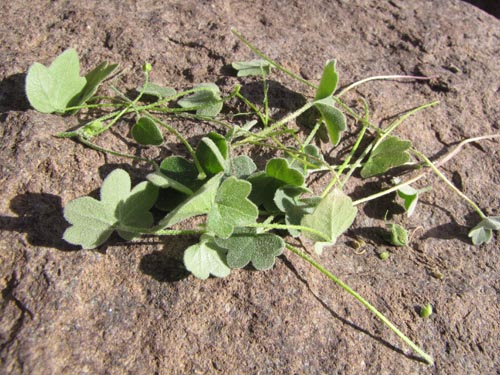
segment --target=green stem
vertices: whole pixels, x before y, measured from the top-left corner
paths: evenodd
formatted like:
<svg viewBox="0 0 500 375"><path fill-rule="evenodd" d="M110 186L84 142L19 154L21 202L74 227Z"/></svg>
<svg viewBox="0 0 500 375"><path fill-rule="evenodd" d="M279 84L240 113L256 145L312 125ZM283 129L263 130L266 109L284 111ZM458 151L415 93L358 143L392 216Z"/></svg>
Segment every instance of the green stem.
<svg viewBox="0 0 500 375"><path fill-rule="evenodd" d="M411 150L416 156L425 161L425 162L442 181L444 182L473 208L478 214L482 219L486 219L487 217L475 202L474 202L462 192L451 182L439 170L425 155L416 150Z"/></svg>
<svg viewBox="0 0 500 375"><path fill-rule="evenodd" d="M406 336L380 312L372 305L360 295L317 262L311 257L299 249L291 245L287 244L285 247L309 263L318 270L356 299L378 318L402 340L410 347L430 365L433 365L434 362L432 357L426 353L417 345Z"/></svg>
<svg viewBox="0 0 500 375"><path fill-rule="evenodd" d="M250 224L246 226L249 227L257 228L274 229L281 229L285 230L292 229L296 229L296 230L309 232L318 236L326 241L330 242L332 240L329 238L323 233L319 231L309 227L297 225L280 224L272 223L253 223L255 224Z"/></svg>
<svg viewBox="0 0 500 375"><path fill-rule="evenodd" d="M421 80L429 80L433 78L434 77L417 76L395 75L384 75L380 76L374 76L363 79L355 82L348 86L339 93L336 95L338 99L340 97L350 90L360 85L370 81L381 80L394 80L398 79Z"/></svg>
<svg viewBox="0 0 500 375"><path fill-rule="evenodd" d="M203 169L200 163L195 151L189 143L176 129L165 123L156 117L146 113L145 117L165 128L175 136L176 136L179 141L185 146L187 150L190 154L192 158L198 171L198 179L202 180L206 178L206 174Z"/></svg>
<svg viewBox="0 0 500 375"><path fill-rule="evenodd" d="M317 89L317 86L295 74L282 66L275 61L266 56L265 54L255 47L239 33L235 29L231 29L231 32L251 50L257 55L279 70L293 78L306 85L314 89Z"/></svg>
<svg viewBox="0 0 500 375"><path fill-rule="evenodd" d="M156 167L156 162L147 158L140 157L115 151L99 146L89 141L82 136L78 135L77 138L78 141L90 148L104 153L127 158L132 159L138 161L144 161L152 164Z"/></svg>

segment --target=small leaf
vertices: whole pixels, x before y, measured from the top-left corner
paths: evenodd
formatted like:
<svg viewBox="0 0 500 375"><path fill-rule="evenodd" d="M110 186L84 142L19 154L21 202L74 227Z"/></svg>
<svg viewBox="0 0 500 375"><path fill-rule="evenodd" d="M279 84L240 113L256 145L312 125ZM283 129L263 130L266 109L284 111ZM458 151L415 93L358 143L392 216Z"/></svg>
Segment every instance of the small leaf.
<svg viewBox="0 0 500 375"><path fill-rule="evenodd" d="M135 141L142 145L161 145L163 142L163 138L162 134L160 130L152 119L145 117L141 117L133 127L131 132L133 137Z"/></svg>
<svg viewBox="0 0 500 375"><path fill-rule="evenodd" d="M257 168L255 164L251 158L245 155L240 155L231 159L230 158L229 174L235 177L240 179L244 179L254 173Z"/></svg>
<svg viewBox="0 0 500 375"><path fill-rule="evenodd" d="M376 148L372 150L369 158L361 170L361 177L366 178L371 177L385 172L394 167L400 166L406 163L410 160L410 156L408 152L412 145L410 141L404 141L395 136L389 136L383 141Z"/></svg>
<svg viewBox="0 0 500 375"><path fill-rule="evenodd" d="M302 218L307 214L311 214L319 202L310 199L306 200L300 199L300 194L310 192L307 188L290 186L285 186L278 189L275 194L274 201L279 210L285 213L285 222L289 225L300 225ZM294 237L298 237L300 235L300 231L295 229L288 229L289 233Z"/></svg>
<svg viewBox="0 0 500 375"><path fill-rule="evenodd" d="M194 87L204 90L197 92L178 101L178 103L182 108L195 109L197 115L207 117L214 117L218 115L223 106L218 86L212 83L203 83Z"/></svg>
<svg viewBox="0 0 500 375"><path fill-rule="evenodd" d="M222 173L213 177L209 180L197 191L179 206L172 211L160 221L157 227L159 229L170 227L188 218L209 213L213 206L219 185L222 177Z"/></svg>
<svg viewBox="0 0 500 375"><path fill-rule="evenodd" d="M320 83L316 93L315 100L323 99L331 96L335 91L337 86L338 80L338 74L336 71L336 60L332 59L327 62L324 68Z"/></svg>
<svg viewBox="0 0 500 375"><path fill-rule="evenodd" d="M177 191L187 195L192 195L193 191L189 188L167 176L160 171L156 171L147 175L147 179L153 184L158 187L165 189L166 188L171 188Z"/></svg>
<svg viewBox="0 0 500 375"><path fill-rule="evenodd" d="M232 63L232 67L237 71L237 77L252 76L257 76L268 75L271 69L271 65L266 61L261 59L259 60L254 60L246 62L236 62Z"/></svg>
<svg viewBox="0 0 500 375"><path fill-rule="evenodd" d="M406 246L408 243L408 231L403 227L397 224L391 223L386 223L386 225L389 230L389 231L386 235L386 241L395 246Z"/></svg>
<svg viewBox="0 0 500 375"><path fill-rule="evenodd" d="M114 64L108 65L108 62L103 62L85 76L86 80L86 84L81 92L76 99L71 102L70 106L78 106L83 104L93 97L97 90L100 84L110 75L115 71L119 64Z"/></svg>
<svg viewBox="0 0 500 375"><path fill-rule="evenodd" d="M230 274L230 269L226 262L226 251L221 248L214 242L212 237L204 235L201 238L199 243L191 246L186 249L184 255L184 263L187 269L195 276L203 280L207 279L211 275L218 277L224 277Z"/></svg>
<svg viewBox="0 0 500 375"><path fill-rule="evenodd" d="M142 230L148 229L153 224L153 217L149 211L155 202L158 192L157 188L146 182L140 183L131 191L131 182L128 173L120 169L116 169L107 176L100 189L100 201L90 197L78 198L68 203L64 209L64 216L71 225L64 233L63 238L68 242L76 245L80 245L85 249L93 249L106 241L115 229L125 239L132 239ZM131 233L129 228L133 228L137 230Z"/></svg>
<svg viewBox="0 0 500 375"><path fill-rule="evenodd" d="M303 231L304 235L316 241L315 246L315 251L319 254L321 254L324 246L330 245L334 244L339 236L351 226L357 214L357 210L349 196L337 189L335 189L322 199L312 214L305 215L301 221L301 225L314 229L323 234L323 237L310 232Z"/></svg>
<svg viewBox="0 0 500 375"><path fill-rule="evenodd" d="M145 86L146 87L139 88L138 91L141 91L146 95L154 96L160 99L165 98L167 98L175 95L177 91L173 88L169 87L165 87L149 82L147 82Z"/></svg>
<svg viewBox="0 0 500 375"><path fill-rule="evenodd" d="M86 79L80 76L80 66L77 52L73 49L68 49L57 57L48 68L41 64L35 63L29 68L26 79L26 93L29 101L33 108L42 113L54 113L52 112L64 113L69 104L82 90L86 84Z"/></svg>
<svg viewBox="0 0 500 375"><path fill-rule="evenodd" d="M220 237L225 238L229 237L233 232L235 227L240 226L244 226L256 222L258 211L257 207L247 198L252 188L249 182L232 177L228 177L220 186L216 196L215 201L208 215L208 229Z"/></svg>
<svg viewBox="0 0 500 375"><path fill-rule="evenodd" d="M471 230L468 235L471 238L474 245L480 245L484 243L488 243L491 241L493 234L493 230L500 230L500 216L490 217L485 218Z"/></svg>
<svg viewBox="0 0 500 375"><path fill-rule="evenodd" d="M419 195L419 190L415 189L408 185L403 185L405 186L400 187L397 192L399 197L403 199L404 201L404 206L407 213L407 216L410 217L413 213L416 207L418 201Z"/></svg>
<svg viewBox="0 0 500 375"><path fill-rule="evenodd" d="M228 147L225 138L217 133L211 131L207 136L202 138L196 149L196 155L202 165L203 169L210 175L214 175L220 172L224 172L227 167Z"/></svg>
<svg viewBox="0 0 500 375"><path fill-rule="evenodd" d="M338 109L334 107L334 103L331 97L328 97L315 102L315 106L319 111L321 115L321 118L327 129L328 134L330 141L333 145L337 145L340 140L342 132L347 128L345 115Z"/></svg>
<svg viewBox="0 0 500 375"><path fill-rule="evenodd" d="M259 172L248 178L248 180L252 185L252 190L250 198L257 206L263 204L268 211L273 211L277 209L274 202L274 197L277 190L281 187L286 185L297 186L302 186L304 183L304 177L298 170L290 167L286 159L278 158L274 158L267 163L265 172Z"/></svg>
<svg viewBox="0 0 500 375"><path fill-rule="evenodd" d="M272 268L275 262L275 258L281 254L285 245L284 241L279 236L270 233L258 234L250 228L241 228L236 231L228 239L215 238L217 245L227 250L227 263L229 267L233 269L238 268L242 268L251 263L258 270L266 270Z"/></svg>

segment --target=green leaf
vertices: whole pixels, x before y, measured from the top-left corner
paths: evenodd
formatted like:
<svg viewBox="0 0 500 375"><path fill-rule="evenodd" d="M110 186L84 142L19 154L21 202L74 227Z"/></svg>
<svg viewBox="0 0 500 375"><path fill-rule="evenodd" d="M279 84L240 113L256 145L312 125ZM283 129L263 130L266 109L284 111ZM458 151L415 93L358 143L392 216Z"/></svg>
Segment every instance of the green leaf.
<svg viewBox="0 0 500 375"><path fill-rule="evenodd" d="M406 246L408 243L408 231L403 227L397 224L393 223L386 223L386 225L389 230L385 237L387 242L395 246Z"/></svg>
<svg viewBox="0 0 500 375"><path fill-rule="evenodd" d="M163 136L160 130L154 121L149 118L145 117L141 117L137 122L132 128L131 132L133 137L136 142L142 145L161 145L163 142Z"/></svg>
<svg viewBox="0 0 500 375"><path fill-rule="evenodd" d="M257 206L263 204L268 211L272 211L276 210L276 206L274 202L274 197L277 190L281 187L286 185L297 186L302 186L304 183L304 177L299 171L294 168L290 167L286 159L278 158L274 158L267 163L265 172L259 172L248 178L248 180L252 185L252 190L250 198Z"/></svg>
<svg viewBox="0 0 500 375"><path fill-rule="evenodd" d="M257 168L255 164L251 158L245 155L240 155L230 159L229 170L229 174L237 178L241 179L245 179L253 173L254 173Z"/></svg>
<svg viewBox="0 0 500 375"><path fill-rule="evenodd" d="M131 191L131 183L129 175L123 169L116 169L108 175L104 181L100 190L100 201L90 197L78 198L68 203L64 209L64 216L71 225L64 233L63 238L68 242L76 245L80 245L85 249L92 249L106 241L115 229L124 239L130 239L137 235L141 230L147 229L153 224L153 216L149 211L155 202L158 192L157 188L146 182L139 184ZM136 228L137 232L132 233L123 230L119 225Z"/></svg>
<svg viewBox="0 0 500 375"><path fill-rule="evenodd" d="M224 172L227 167L228 148L226 139L222 136L214 132L210 132L207 136L202 138L196 149L196 155L205 171L210 175L214 175L220 172Z"/></svg>
<svg viewBox="0 0 500 375"><path fill-rule="evenodd" d="M29 68L26 79L26 94L31 105L38 111L44 113L51 113L55 112L64 113L69 104L74 98L78 96L86 84L86 79L80 76L80 66L77 52L73 49L68 49L57 57L48 68L41 64L35 63Z"/></svg>
<svg viewBox="0 0 500 375"><path fill-rule="evenodd" d="M193 191L189 188L164 174L160 171L156 171L147 175L147 179L153 184L158 187L165 189L166 188L171 188L177 191L187 195L192 195Z"/></svg>
<svg viewBox="0 0 500 375"><path fill-rule="evenodd" d="M72 100L70 106L78 106L83 104L93 97L97 90L100 84L110 75L115 71L119 64L114 64L108 65L108 62L103 62L91 71L85 75L86 80L86 84L81 92L76 99Z"/></svg>
<svg viewBox="0 0 500 375"><path fill-rule="evenodd" d="M410 160L410 156L408 152L412 145L410 141L404 141L395 136L389 136L374 149L372 150L369 158L361 170L361 175L364 179L370 177L384 173L394 167L400 166L406 163Z"/></svg>
<svg viewBox="0 0 500 375"><path fill-rule="evenodd" d="M397 192L398 196L403 199L404 203L404 206L407 213L407 216L410 217L413 213L416 207L418 201L419 195L419 190L415 189L408 185L403 185L405 186L400 187Z"/></svg>
<svg viewBox="0 0 500 375"><path fill-rule="evenodd" d="M324 246L333 245L338 237L350 227L356 217L357 211L356 207L352 203L352 199L340 190L334 189L322 199L312 214L305 215L300 224L315 230L323 234L323 237L309 232L303 231L304 235L316 241L315 246L315 251L319 254L321 254Z"/></svg>
<svg viewBox="0 0 500 375"><path fill-rule="evenodd" d="M228 177L220 186L216 196L215 201L208 215L208 229L220 237L225 238L229 237L233 232L235 227L240 226L244 226L256 222L258 211L257 207L247 198L250 193L252 187L250 183L246 181L240 180L234 177Z"/></svg>
<svg viewBox="0 0 500 375"><path fill-rule="evenodd" d="M311 193L308 189L303 187L285 186L278 189L275 194L274 201L279 210L285 213L285 222L289 225L300 225L302 218L307 214L311 214L319 202L310 199L306 200L300 199L300 195L304 193ZM289 233L294 237L298 237L301 232L295 229L288 229Z"/></svg>
<svg viewBox="0 0 500 375"><path fill-rule="evenodd" d="M197 92L178 101L178 104L183 108L196 110L196 115L207 117L214 117L218 115L223 106L218 86L212 83L203 83L194 87L204 90Z"/></svg>
<svg viewBox="0 0 500 375"><path fill-rule="evenodd" d="M220 182L222 177L222 172L209 180L197 191L184 202L172 211L160 221L157 227L159 229L167 228L188 218L209 213L213 206Z"/></svg>
<svg viewBox="0 0 500 375"><path fill-rule="evenodd" d="M244 62L236 62L232 63L232 67L237 71L237 77L252 76L262 76L263 74L267 76L271 70L271 65L266 60L258 59L260 60L255 60Z"/></svg>
<svg viewBox="0 0 500 375"><path fill-rule="evenodd" d="M488 243L491 241L493 234L493 230L500 231L500 216L493 217L488 217L484 219L478 224L468 233L468 237L472 238L472 243L477 246L484 243Z"/></svg>
<svg viewBox="0 0 500 375"><path fill-rule="evenodd" d="M213 240L212 236L204 235L201 238L199 243L191 246L186 249L184 255L184 263L188 271L198 278L205 280L211 275L218 277L224 277L230 274L230 269L226 262L226 251L218 246Z"/></svg>
<svg viewBox="0 0 500 375"><path fill-rule="evenodd" d="M285 245L284 241L279 236L270 233L258 234L250 228L240 228L227 239L218 238L214 239L217 245L227 250L227 264L232 269L245 267L250 262L258 270L266 270L272 268L275 262L275 258L281 254Z"/></svg>
<svg viewBox="0 0 500 375"><path fill-rule="evenodd" d="M336 71L336 60L332 59L327 62L324 68L322 76L316 93L315 100L323 99L331 96L335 91L337 86L338 80L338 74Z"/></svg>
<svg viewBox="0 0 500 375"><path fill-rule="evenodd" d="M340 140L342 132L346 130L347 125L345 116L339 109L335 108L333 100L330 96L315 102L315 106L319 111L321 115L321 118L326 127L330 141L333 145L337 145Z"/></svg>
<svg viewBox="0 0 500 375"><path fill-rule="evenodd" d="M160 99L165 98L167 98L175 95L177 91L173 88L169 87L165 87L149 82L147 82L145 86L146 87L139 88L138 91L141 91L146 95L154 96Z"/></svg>

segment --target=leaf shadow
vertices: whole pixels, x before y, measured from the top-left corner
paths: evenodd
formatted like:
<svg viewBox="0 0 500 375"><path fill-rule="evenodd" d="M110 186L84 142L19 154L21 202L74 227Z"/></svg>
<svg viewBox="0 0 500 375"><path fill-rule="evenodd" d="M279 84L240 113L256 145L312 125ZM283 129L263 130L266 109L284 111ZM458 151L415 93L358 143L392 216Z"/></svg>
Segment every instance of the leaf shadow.
<svg viewBox="0 0 500 375"><path fill-rule="evenodd" d="M191 274L185 267L182 259L184 250L195 242L190 236L176 236L174 241L165 242L162 250L145 255L140 261L139 268L143 273L152 277L159 282L175 282L180 281L186 278Z"/></svg>
<svg viewBox="0 0 500 375"><path fill-rule="evenodd" d="M25 111L29 109L30 105L25 93L25 85L26 73L17 73L4 78L0 83L0 112L15 111Z"/></svg>
<svg viewBox="0 0 500 375"><path fill-rule="evenodd" d="M313 291L310 286L306 279L302 277L291 261L284 255L278 257L283 261L285 265L298 279L301 282L306 286L309 291L320 304L326 310L336 319L348 326L366 335L395 352L413 360L425 363L423 358L416 356L412 354L408 354L399 348L385 340L345 318L340 315L336 312Z"/></svg>
<svg viewBox="0 0 500 375"><path fill-rule="evenodd" d="M18 217L0 216L0 230L9 231L27 234L27 240L31 245L55 248L64 251L75 251L81 247L71 245L62 239L65 230L69 225L64 218L60 197L51 194L41 193L26 193L15 196L10 202L10 208Z"/></svg>

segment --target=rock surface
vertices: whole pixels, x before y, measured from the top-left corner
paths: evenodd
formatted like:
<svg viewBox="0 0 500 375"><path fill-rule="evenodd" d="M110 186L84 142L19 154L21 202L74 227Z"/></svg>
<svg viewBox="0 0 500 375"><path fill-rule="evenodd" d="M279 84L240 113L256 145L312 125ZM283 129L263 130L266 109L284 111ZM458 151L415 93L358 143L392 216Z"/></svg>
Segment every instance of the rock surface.
<svg viewBox="0 0 500 375"><path fill-rule="evenodd" d="M84 72L104 60L119 63L124 70L121 86L132 90L141 80L140 68L146 60L154 64L153 81L183 89L201 82L215 82L228 91L238 80L223 75L225 65L255 56L229 32L233 26L272 58L315 83L326 60L336 57L342 85L376 74L421 74L438 77L429 83L373 82L360 86L356 93L368 101L376 124L427 101L440 100L440 105L411 117L398 132L431 158L439 158L461 139L499 132L500 23L496 18L465 2L450 0L267 1L120 1L94 2L32 0L2 3L0 67L0 290L0 374L493 374L499 369L500 245L498 238L481 247L471 247L466 231L478 221L476 215L438 179L430 176L423 184L433 184L433 191L425 195L417 213L403 223L416 229L410 247L396 249L384 263L375 255L386 247L377 240L376 229L384 226L385 202L366 205L354 228L320 258L322 263L376 306L435 358L436 364L430 367L415 360L399 340L360 305L291 253L281 257L272 271L240 270L223 279L175 278L180 272L177 256L193 239L181 237L164 243L156 237L129 244L115 240L95 251L79 250L60 239L67 225L61 211L68 201L96 190L107 172L127 161L91 150L71 141L53 138L54 134L76 124L69 119L34 112L23 95L25 72L34 61L48 63L69 45L78 49ZM498 140L469 145L443 168L444 173L490 215L500 215L500 149ZM369 242L365 253L356 255L350 244L357 235ZM418 317L418 307L430 302L436 312L426 320ZM305 91L298 83L281 80L290 90ZM105 138L106 147L125 147L121 141ZM145 176L147 166L133 164L136 175ZM371 192L355 190L348 192L359 198ZM176 150L172 144L163 151L165 156ZM445 278L432 277L432 272L441 272Z"/></svg>

